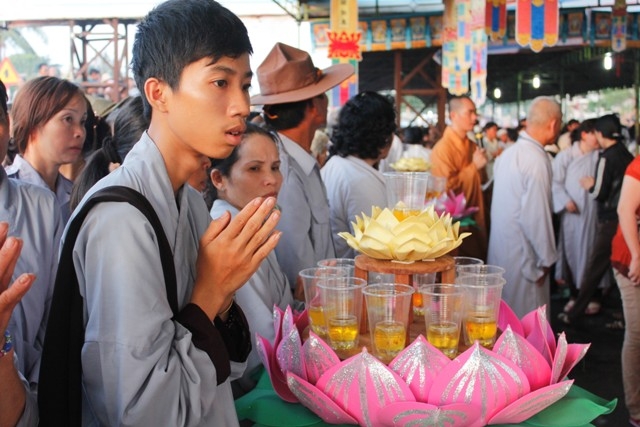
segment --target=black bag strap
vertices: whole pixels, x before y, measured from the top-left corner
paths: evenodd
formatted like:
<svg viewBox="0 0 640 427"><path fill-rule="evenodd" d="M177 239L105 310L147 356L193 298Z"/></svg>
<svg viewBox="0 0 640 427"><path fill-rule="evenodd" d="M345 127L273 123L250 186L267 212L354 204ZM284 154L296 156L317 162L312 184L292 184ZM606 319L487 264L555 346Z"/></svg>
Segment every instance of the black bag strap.
<svg viewBox="0 0 640 427"><path fill-rule="evenodd" d="M84 340L83 303L73 261L73 250L80 229L89 211L96 205L103 202L128 202L142 212L153 226L158 242L168 301L174 316L179 312L178 307L176 275L172 250L159 219L149 201L140 193L132 188L121 186L112 186L101 189L92 195L73 218L66 234L60 256L42 354L38 388L38 401L40 417L40 426L80 426L82 418L82 398L81 391L82 377L81 352Z"/></svg>

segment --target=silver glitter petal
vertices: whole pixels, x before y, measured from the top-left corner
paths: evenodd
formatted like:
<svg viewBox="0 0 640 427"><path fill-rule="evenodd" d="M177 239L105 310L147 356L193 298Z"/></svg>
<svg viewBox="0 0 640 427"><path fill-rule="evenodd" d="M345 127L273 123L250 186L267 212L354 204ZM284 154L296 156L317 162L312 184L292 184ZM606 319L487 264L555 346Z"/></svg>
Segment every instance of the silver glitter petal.
<svg viewBox="0 0 640 427"><path fill-rule="evenodd" d="M525 374L528 378L531 390L536 390L542 387L549 385L551 377L551 368L545 358L525 339L521 336L513 332L509 326L496 342L493 348L494 352L515 363Z"/></svg>
<svg viewBox="0 0 640 427"><path fill-rule="evenodd" d="M307 380L313 384L316 384L320 377L330 368L340 363L340 359L327 343L321 339L314 333L310 331L309 337L302 347L302 352L305 364L307 375Z"/></svg>
<svg viewBox="0 0 640 427"><path fill-rule="evenodd" d="M421 402L427 402L430 389L436 376L450 361L441 351L437 349L426 340L423 335L419 335L413 342L400 353L396 357L389 366L394 371L402 377L409 386L417 400Z"/></svg>
<svg viewBox="0 0 640 427"><path fill-rule="evenodd" d="M312 384L293 374L289 373L287 376L287 383L289 388L302 404L328 423L335 424L357 424L357 420L348 414L320 390Z"/></svg>
<svg viewBox="0 0 640 427"><path fill-rule="evenodd" d="M526 420L532 416L545 409L565 396L573 383L573 380L560 383L542 388L526 395L509 405L491 418L489 424L518 424Z"/></svg>
<svg viewBox="0 0 640 427"><path fill-rule="evenodd" d="M422 403L403 402L391 404L380 410L380 417L381 425L397 427L468 427L477 425L477 419L480 411L479 408L464 404L456 404L439 407L433 405Z"/></svg>
<svg viewBox="0 0 640 427"><path fill-rule="evenodd" d="M317 386L351 415L356 418L361 426L375 427L379 426L376 422L378 410L391 403L401 401L416 401L408 386L399 376L376 358L363 349L361 353L346 360L328 371L319 379Z"/></svg>
<svg viewBox="0 0 640 427"><path fill-rule="evenodd" d="M301 339L295 326L287 330L283 327L283 336L282 340L278 345L276 349L276 356L279 367L283 373L292 372L306 380L306 371L304 361L301 351L302 347Z"/></svg>
<svg viewBox="0 0 640 427"><path fill-rule="evenodd" d="M530 391L527 378L517 365L489 350L482 348L477 342L471 348L458 357L443 369L437 377L431 389L428 402L439 406L456 402L478 405L481 409L480 415L482 422L487 422L490 417L509 404Z"/></svg>

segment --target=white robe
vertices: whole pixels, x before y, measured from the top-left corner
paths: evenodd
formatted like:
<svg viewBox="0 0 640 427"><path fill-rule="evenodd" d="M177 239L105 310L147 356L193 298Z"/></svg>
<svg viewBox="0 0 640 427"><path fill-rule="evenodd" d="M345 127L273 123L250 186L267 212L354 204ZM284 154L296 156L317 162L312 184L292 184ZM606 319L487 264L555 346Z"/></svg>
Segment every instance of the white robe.
<svg viewBox="0 0 640 427"><path fill-rule="evenodd" d="M355 233L350 222L355 222L356 215L362 217L362 212L370 217L372 205L382 208L387 206L386 186L383 174L361 159L352 156L342 157L334 154L321 170L321 175L327 190L329 199L331 228L337 257L342 258L355 258L357 252L349 246L343 238L336 233L343 232Z"/></svg>
<svg viewBox="0 0 640 427"><path fill-rule="evenodd" d="M286 277L279 266L275 252L271 252L261 263L259 268L251 277L236 293L235 299L237 304L241 307L249 324L251 332L252 349L247 361L247 367L243 376L238 381L246 392L255 386L255 382L252 377L254 370L262 365L258 352L256 342L256 332L273 343L275 336L273 324L273 309L275 305L284 310L288 305L295 308L292 292ZM227 210L234 216L240 211L224 200L218 199L214 201L210 214L213 219L218 218Z"/></svg>
<svg viewBox="0 0 640 427"><path fill-rule="evenodd" d="M550 308L549 281L547 277L543 286L538 287L535 282L543 276L543 268L551 266L557 259L551 215L551 186L552 174L549 160L542 146L523 131L516 143L496 160L494 171L494 187L491 211L492 228L489 241L488 264L498 265L506 269L504 276L506 280L502 296L520 318L540 306L546 304L548 313Z"/></svg>
<svg viewBox="0 0 640 427"><path fill-rule="evenodd" d="M558 251L562 248L566 264L562 267L568 269L573 278L573 282L577 288L582 281L589 251L595 240L597 217L597 204L590 196L589 192L580 186L580 179L585 176L593 176L598 158L598 152L594 150L585 154L580 150L580 145L577 141L568 149L562 151L557 155L552 164L553 172L553 180L552 191L554 211L561 215ZM578 209L578 213L572 213L566 212L565 207L570 200L574 201ZM556 277L561 273L559 268Z"/></svg>

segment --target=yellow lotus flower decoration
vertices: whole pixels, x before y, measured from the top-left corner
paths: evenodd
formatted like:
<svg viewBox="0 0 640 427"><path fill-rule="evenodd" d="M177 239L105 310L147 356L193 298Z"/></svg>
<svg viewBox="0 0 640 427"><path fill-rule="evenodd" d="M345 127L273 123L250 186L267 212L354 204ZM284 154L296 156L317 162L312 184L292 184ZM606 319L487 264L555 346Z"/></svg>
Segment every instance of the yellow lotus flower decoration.
<svg viewBox="0 0 640 427"><path fill-rule="evenodd" d="M345 231L337 234L345 239L350 247L374 259L391 260L406 262L437 258L460 246L463 239L472 233L465 233L459 234L459 223L453 221L450 215L446 214L439 216L431 206L414 216L410 216L402 221L398 220L391 210L373 206L371 218L362 212L362 218L356 215L356 223L352 222L355 236Z"/></svg>
<svg viewBox="0 0 640 427"><path fill-rule="evenodd" d="M401 172L428 172L431 168L431 164L423 158L419 157L404 157L399 159L395 162L389 165L395 170Z"/></svg>

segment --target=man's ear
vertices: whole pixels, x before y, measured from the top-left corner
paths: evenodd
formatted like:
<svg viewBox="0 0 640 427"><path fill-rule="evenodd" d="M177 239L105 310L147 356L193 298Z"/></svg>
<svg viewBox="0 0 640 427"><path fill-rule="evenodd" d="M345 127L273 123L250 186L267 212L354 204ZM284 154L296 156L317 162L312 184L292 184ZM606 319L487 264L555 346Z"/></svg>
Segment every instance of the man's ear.
<svg viewBox="0 0 640 427"><path fill-rule="evenodd" d="M153 77L146 80L144 84L144 90L146 98L154 111L167 112L167 96L171 91L171 89L167 83L156 78Z"/></svg>

